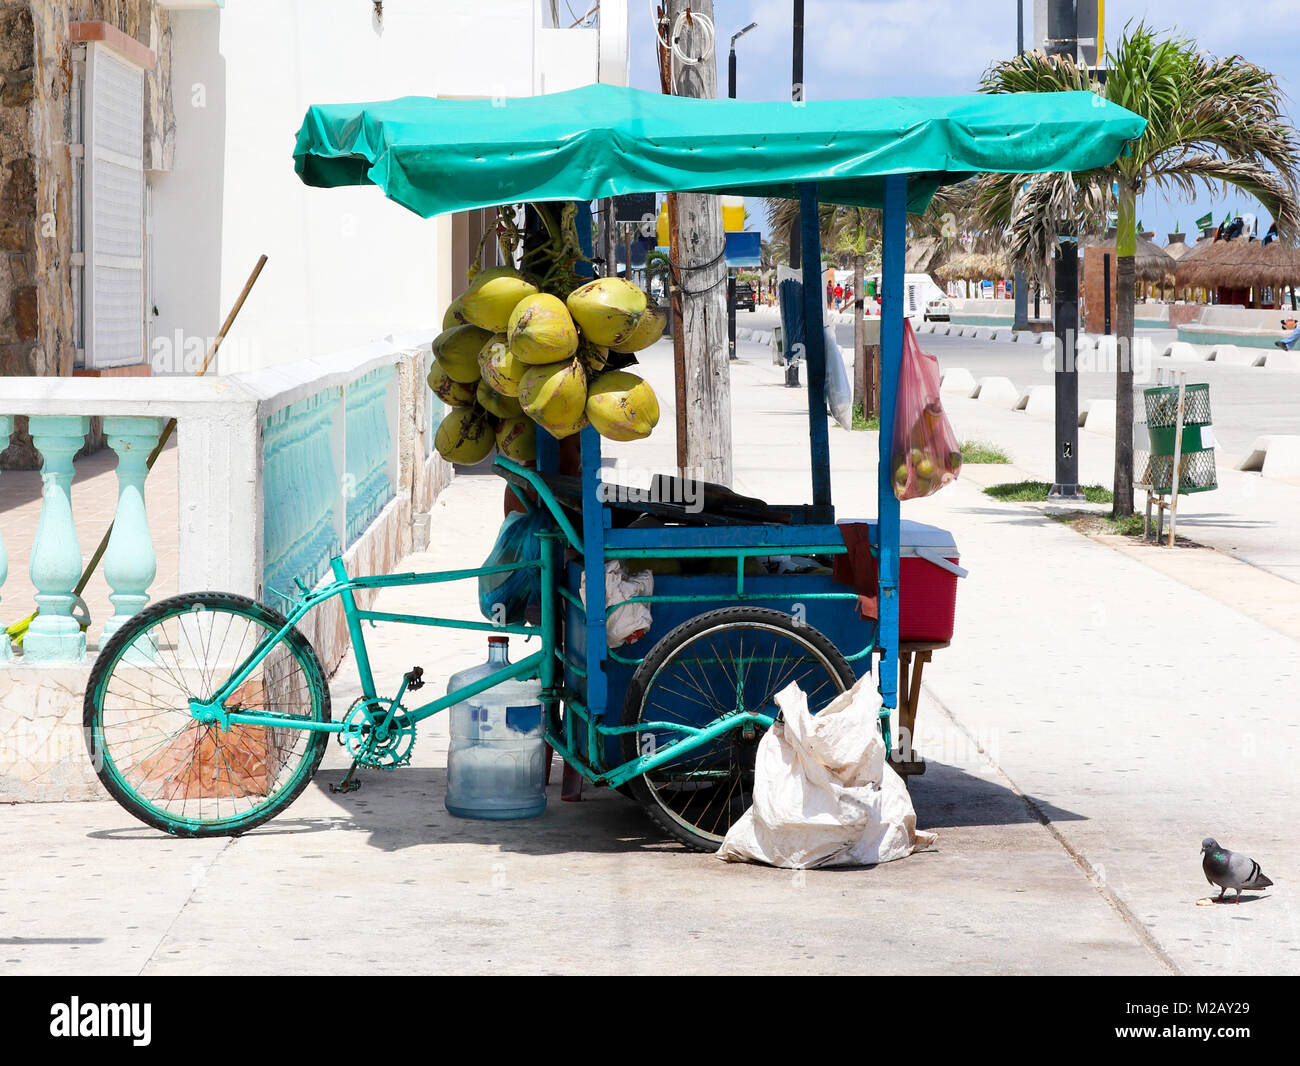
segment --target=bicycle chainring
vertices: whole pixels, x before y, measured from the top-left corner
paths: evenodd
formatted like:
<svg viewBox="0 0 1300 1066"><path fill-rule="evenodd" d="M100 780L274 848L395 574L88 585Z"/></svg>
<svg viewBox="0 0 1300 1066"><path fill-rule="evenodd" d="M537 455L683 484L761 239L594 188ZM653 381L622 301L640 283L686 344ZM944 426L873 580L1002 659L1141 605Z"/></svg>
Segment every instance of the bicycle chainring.
<svg viewBox="0 0 1300 1066"><path fill-rule="evenodd" d="M397 712L385 731L381 734L371 717L381 719L387 715L392 701L377 699L368 703L364 698L358 698L350 707L343 720L343 728L339 735L340 741L355 761L361 765L382 770L393 770L410 763L415 740L415 724L407 717L405 707L398 705Z"/></svg>

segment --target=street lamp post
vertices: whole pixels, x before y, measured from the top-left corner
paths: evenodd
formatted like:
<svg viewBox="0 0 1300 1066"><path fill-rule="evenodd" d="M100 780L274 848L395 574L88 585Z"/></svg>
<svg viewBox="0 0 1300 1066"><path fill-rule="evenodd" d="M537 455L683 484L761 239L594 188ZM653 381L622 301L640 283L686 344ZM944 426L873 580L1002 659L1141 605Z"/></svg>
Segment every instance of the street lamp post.
<svg viewBox="0 0 1300 1066"><path fill-rule="evenodd" d="M737 64L735 47L737 40L757 27L757 22L753 22L732 35L730 41L729 64L729 98L736 99L736 74Z"/></svg>
<svg viewBox="0 0 1300 1066"><path fill-rule="evenodd" d="M736 277L728 271L728 340L730 360L736 360ZM757 27L757 22L752 22L731 36L728 64L728 98L736 99L737 62L735 45L738 39Z"/></svg>

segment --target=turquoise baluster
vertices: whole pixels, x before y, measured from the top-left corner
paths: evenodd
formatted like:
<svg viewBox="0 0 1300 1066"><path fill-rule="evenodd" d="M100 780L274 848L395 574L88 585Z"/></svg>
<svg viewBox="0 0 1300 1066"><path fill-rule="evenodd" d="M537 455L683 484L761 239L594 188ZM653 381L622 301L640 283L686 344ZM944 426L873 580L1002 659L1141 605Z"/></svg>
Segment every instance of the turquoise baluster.
<svg viewBox="0 0 1300 1066"><path fill-rule="evenodd" d="M32 440L43 457L42 475L43 489L42 508L29 570L36 594L39 613L30 626L23 641L24 659L29 662L81 661L85 656L86 638L72 612L76 599L73 590L81 575L82 562L69 493L74 471L72 458L82 445L90 423L86 416L32 416L29 421Z"/></svg>
<svg viewBox="0 0 1300 1066"><path fill-rule="evenodd" d="M164 426L164 419L156 417L120 416L104 418L104 431L108 442L118 457L117 473L119 496L111 535L103 561L105 578L113 590L109 597L114 606L114 613L105 623L101 642L105 642L148 602L148 590L156 575L156 555L148 525L144 492L148 455L157 443Z"/></svg>
<svg viewBox="0 0 1300 1066"><path fill-rule="evenodd" d="M13 429L13 417L6 415L0 415L0 453L6 449ZM8 561L3 539L2 532L0 530L0 590L2 590L8 574ZM4 632L0 630L0 662L8 661L11 657L11 650L9 638ZM2 624L2 616L0 616L0 624Z"/></svg>

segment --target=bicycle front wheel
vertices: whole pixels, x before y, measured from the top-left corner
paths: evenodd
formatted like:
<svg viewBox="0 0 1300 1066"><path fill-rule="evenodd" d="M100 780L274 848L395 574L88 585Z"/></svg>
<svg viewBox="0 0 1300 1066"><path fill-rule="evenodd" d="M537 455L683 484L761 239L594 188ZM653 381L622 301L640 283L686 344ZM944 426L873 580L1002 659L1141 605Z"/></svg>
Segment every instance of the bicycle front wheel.
<svg viewBox="0 0 1300 1066"><path fill-rule="evenodd" d="M208 700L263 643L288 624L282 615L244 596L210 592L178 596L155 603L130 620L101 650L89 679L82 716L90 756L101 783L126 810L146 824L181 837L238 835L274 817L303 791L320 765L328 734L302 728L290 721L283 726L232 725L228 731L193 719L189 700ZM330 698L322 667L311 645L297 629L289 629L224 703L228 711L278 715L307 724L330 722Z"/></svg>

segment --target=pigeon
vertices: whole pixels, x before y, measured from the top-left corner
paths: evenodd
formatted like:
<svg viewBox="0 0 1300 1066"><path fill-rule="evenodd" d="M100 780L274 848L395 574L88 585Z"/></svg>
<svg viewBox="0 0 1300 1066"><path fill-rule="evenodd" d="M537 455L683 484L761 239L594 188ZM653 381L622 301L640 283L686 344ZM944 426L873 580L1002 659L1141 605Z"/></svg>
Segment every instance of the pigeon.
<svg viewBox="0 0 1300 1066"><path fill-rule="evenodd" d="M1203 861L1203 870L1208 881L1212 884L1220 886L1221 890L1218 900L1222 901L1226 889L1232 888L1237 891L1233 901L1238 903L1242 889L1263 889L1272 885L1272 881L1264 875L1258 863L1244 855L1232 852L1220 846L1216 840L1207 837L1202 841Z"/></svg>

